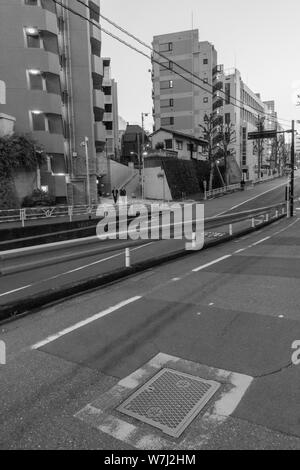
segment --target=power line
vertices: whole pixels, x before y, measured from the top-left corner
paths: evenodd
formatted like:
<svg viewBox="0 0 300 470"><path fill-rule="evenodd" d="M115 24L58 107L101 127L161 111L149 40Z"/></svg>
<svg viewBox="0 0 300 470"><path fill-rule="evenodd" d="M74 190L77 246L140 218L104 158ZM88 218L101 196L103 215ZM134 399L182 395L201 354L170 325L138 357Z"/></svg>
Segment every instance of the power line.
<svg viewBox="0 0 300 470"><path fill-rule="evenodd" d="M93 6L85 4L83 0L75 0L79 3L86 7L91 12L98 14L102 19L106 21L110 24L142 45L148 49L154 54L158 55L164 59L169 63L171 58L166 56L160 52L155 50L150 46L146 43L130 32L107 17L97 10L95 10ZM198 80L199 80L214 90L214 86L195 74L179 64L174 61L170 61L180 69L187 73ZM285 121L290 123L290 120L280 119L274 120L270 119L271 117L267 112L261 111L254 107L255 106L247 105L246 106L258 113L258 117L263 114L269 118L269 121L275 122L279 121L283 122ZM225 90L216 90L223 94L228 98L234 100L238 103L240 103L244 106L244 102L237 98L227 94ZM214 95L214 91L212 92L202 87L198 84L193 84L199 86L203 90L210 94ZM169 70L176 73L173 68L168 67L168 71ZM235 103L228 103L231 104L235 106ZM158 64L163 65L162 62Z"/></svg>
<svg viewBox="0 0 300 470"><path fill-rule="evenodd" d="M174 70L170 67L160 62L134 46L112 33L112 32L105 29L100 25L93 20L88 18L70 7L65 5L61 1L55 0L52 1L58 5L67 10L76 16L91 24L102 32L108 35L122 44L143 56L147 58L151 61L174 73L186 81L214 96L214 93L210 91L205 89L200 85L191 80L178 72ZM261 114L265 114L268 118L269 122L278 122L278 119L276 120L271 119L270 115L266 113L261 113L256 116L260 117ZM79 0L76 0L83 5L91 11L98 14L94 9L92 9L87 5ZM238 106L237 104L231 103L234 106L244 111L244 107ZM189 75L192 73L188 71ZM255 109L256 113L259 112Z"/></svg>

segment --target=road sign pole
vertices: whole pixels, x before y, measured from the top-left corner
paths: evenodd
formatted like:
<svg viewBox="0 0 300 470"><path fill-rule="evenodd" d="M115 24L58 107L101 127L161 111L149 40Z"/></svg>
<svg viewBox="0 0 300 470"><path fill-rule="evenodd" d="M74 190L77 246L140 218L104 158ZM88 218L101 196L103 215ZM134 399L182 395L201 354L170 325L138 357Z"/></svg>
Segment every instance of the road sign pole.
<svg viewBox="0 0 300 470"><path fill-rule="evenodd" d="M293 119L292 124L292 135L291 156L291 176L290 195L290 216L294 218L294 193L295 173L295 122Z"/></svg>

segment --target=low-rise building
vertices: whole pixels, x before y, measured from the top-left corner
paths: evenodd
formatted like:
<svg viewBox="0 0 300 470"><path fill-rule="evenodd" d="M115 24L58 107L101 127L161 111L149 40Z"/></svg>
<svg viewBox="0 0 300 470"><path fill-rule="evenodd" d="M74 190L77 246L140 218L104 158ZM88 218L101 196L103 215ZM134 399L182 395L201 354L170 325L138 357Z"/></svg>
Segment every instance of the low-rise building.
<svg viewBox="0 0 300 470"><path fill-rule="evenodd" d="M150 138L153 150L164 150L170 154L168 155L184 160L206 160L206 153L207 141L187 134L162 128L151 134Z"/></svg>

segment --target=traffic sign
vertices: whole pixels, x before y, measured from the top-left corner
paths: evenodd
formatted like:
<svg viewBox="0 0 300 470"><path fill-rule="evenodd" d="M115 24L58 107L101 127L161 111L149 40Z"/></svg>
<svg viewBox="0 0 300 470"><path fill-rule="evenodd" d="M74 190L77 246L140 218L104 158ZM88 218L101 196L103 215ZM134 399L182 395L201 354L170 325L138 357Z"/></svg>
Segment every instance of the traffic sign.
<svg viewBox="0 0 300 470"><path fill-rule="evenodd" d="M248 140L255 140L262 139L275 138L277 135L277 131L275 130L266 130L262 131L250 132L248 134Z"/></svg>

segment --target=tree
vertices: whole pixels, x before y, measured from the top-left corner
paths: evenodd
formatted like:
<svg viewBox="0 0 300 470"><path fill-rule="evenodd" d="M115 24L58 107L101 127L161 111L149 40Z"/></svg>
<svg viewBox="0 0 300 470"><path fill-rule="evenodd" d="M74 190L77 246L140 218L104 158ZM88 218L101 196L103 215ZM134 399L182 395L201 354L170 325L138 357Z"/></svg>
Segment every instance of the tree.
<svg viewBox="0 0 300 470"><path fill-rule="evenodd" d="M210 166L209 189L209 190L213 190L213 179L215 164L214 145L213 141L215 125L215 116L212 112L210 115L205 114L204 119L204 123L199 125L203 132L203 138L207 141L208 159Z"/></svg>
<svg viewBox="0 0 300 470"><path fill-rule="evenodd" d="M258 157L258 178L260 181L261 177L261 173L262 159L264 148L265 139L261 138L254 141L256 142L254 147L257 153ZM257 123L257 129L260 133L264 131L264 127L265 117L258 116Z"/></svg>
<svg viewBox="0 0 300 470"><path fill-rule="evenodd" d="M220 124L217 129L218 133L214 139L218 148L220 152L220 157L224 159L225 177L225 185L228 186L229 184L229 177L228 158L234 151L232 148L232 144L236 142L236 132L234 124L229 121L225 123Z"/></svg>
<svg viewBox="0 0 300 470"><path fill-rule="evenodd" d="M17 201L14 193L13 182L13 173L19 169L33 170L42 165L46 158L44 152L29 135L23 135L13 134L13 135L0 138L0 185L1 189L0 198L0 208L13 208L17 207Z"/></svg>

